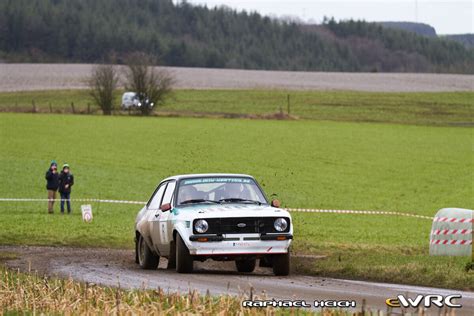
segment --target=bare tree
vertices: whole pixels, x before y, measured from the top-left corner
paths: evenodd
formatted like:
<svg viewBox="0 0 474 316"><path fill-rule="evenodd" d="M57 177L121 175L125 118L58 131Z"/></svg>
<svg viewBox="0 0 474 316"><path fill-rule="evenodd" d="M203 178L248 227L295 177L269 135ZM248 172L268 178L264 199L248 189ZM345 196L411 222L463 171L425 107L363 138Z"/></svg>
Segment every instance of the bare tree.
<svg viewBox="0 0 474 316"><path fill-rule="evenodd" d="M114 108L114 93L117 87L118 83L118 77L117 72L114 66L110 64L103 65L99 65L95 66L92 70L91 75L88 80L88 84L90 89L90 94L93 99L98 106L102 109L104 115L111 115Z"/></svg>
<svg viewBox="0 0 474 316"><path fill-rule="evenodd" d="M138 94L141 104L139 109L143 115L149 115L153 112L154 108L163 104L171 93L175 81L172 75L166 70L153 67L153 60L147 55L143 53L133 53L128 59L127 67L125 73L125 86L128 91L132 91Z"/></svg>

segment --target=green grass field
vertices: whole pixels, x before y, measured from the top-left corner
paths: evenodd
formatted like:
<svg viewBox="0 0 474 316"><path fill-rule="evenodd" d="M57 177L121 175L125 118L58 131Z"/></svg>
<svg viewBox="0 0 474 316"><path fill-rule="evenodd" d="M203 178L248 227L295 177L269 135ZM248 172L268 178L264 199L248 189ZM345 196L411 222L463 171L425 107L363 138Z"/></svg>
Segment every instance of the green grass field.
<svg viewBox="0 0 474 316"><path fill-rule="evenodd" d="M158 113L162 115L170 114L183 116L204 115L236 116L271 115L282 111L287 112L287 96L290 95L290 114L298 118L318 120L371 122L387 122L409 124L432 125L459 125L474 124L474 92L434 93L383 93L336 91L292 91L270 90L177 90L164 106L158 109ZM71 102L77 112L86 112L89 104L92 112L97 110L86 90L61 90L59 91L43 91L0 93L0 110L7 111L31 111L33 107L33 100L38 111L46 112L50 111L50 105L53 112L72 112ZM117 91L116 103L119 107L122 91Z"/></svg>
<svg viewBox="0 0 474 316"><path fill-rule="evenodd" d="M464 127L443 127L347 122L243 120L180 118L159 118L20 114L2 113L0 117L0 177L0 197L46 197L44 174L51 159L69 163L77 181L71 198L96 198L146 200L162 178L172 174L210 172L252 173L260 182L269 196L274 194L282 201L284 206L339 209L400 211L433 216L438 209L451 206L473 208L472 180L473 174L472 129ZM327 259L312 262L300 268L317 275L427 285L474 290L474 274L465 272L464 267L470 258L428 257L428 243L431 224L430 220L369 215L310 214L294 213L295 239L293 252L303 254L325 254ZM133 247L133 225L138 206L128 205L93 204L95 218L92 224L82 223L77 202L72 216L47 215L45 203L0 203L0 244L17 244Z"/></svg>

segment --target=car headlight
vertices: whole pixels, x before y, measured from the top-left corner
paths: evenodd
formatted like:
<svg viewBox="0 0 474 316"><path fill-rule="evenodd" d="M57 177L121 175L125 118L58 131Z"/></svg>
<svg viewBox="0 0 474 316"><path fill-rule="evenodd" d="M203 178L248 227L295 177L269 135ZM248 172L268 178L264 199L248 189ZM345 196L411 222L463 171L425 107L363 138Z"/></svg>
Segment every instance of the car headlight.
<svg viewBox="0 0 474 316"><path fill-rule="evenodd" d="M282 232L286 230L288 226L288 223L286 219L282 218L277 218L274 223L274 227L276 231Z"/></svg>
<svg viewBox="0 0 474 316"><path fill-rule="evenodd" d="M202 219L195 221L194 227L196 231L196 232L200 233L204 233L208 231L209 226L207 221Z"/></svg>

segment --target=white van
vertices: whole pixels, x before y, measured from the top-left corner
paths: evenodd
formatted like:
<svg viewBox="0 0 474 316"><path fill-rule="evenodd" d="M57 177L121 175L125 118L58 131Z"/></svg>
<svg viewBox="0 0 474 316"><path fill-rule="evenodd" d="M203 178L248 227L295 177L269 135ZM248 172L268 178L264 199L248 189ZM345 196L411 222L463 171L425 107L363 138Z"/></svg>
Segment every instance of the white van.
<svg viewBox="0 0 474 316"><path fill-rule="evenodd" d="M127 110L131 108L139 107L140 105L139 99L137 93L133 92L125 92L122 97L122 104L121 106L122 110Z"/></svg>

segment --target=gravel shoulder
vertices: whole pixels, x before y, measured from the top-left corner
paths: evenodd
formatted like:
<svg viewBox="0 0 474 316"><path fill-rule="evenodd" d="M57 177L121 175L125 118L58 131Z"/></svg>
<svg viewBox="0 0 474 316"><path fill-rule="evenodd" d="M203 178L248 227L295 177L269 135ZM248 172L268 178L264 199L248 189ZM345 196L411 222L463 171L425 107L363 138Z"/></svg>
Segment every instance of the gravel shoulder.
<svg viewBox="0 0 474 316"><path fill-rule="evenodd" d="M437 74L387 73L345 73L311 72L268 71L171 67L163 67L176 77L176 88L181 89L275 89L298 90L343 90L385 92L430 92L453 91L472 91L474 87L474 75ZM0 64L0 92L15 91L49 90L66 89L82 89L86 88L85 78L89 75L93 65L87 64Z"/></svg>
<svg viewBox="0 0 474 316"><path fill-rule="evenodd" d="M213 295L225 294L250 296L250 294L277 299L302 299L311 303L316 299L355 299L359 309L365 300L367 308L386 310L385 300L401 293L413 296L420 294L462 294L463 309L455 311L457 315L474 315L474 293L422 287L324 278L301 275L292 275L288 277L274 277L269 269L259 268L252 274L241 274L236 272L232 262L223 263L213 262L197 263L195 273L183 275L171 270L166 270L166 260L162 260L157 271L143 271L134 263L133 251L114 249L93 249L56 247L0 246L0 252L12 253L16 255L16 259L5 261L8 267L25 271L34 271L51 276L70 277L76 280L109 286L117 286L130 289L143 288L152 289L161 288L167 291L185 293L192 289L204 293L208 292ZM439 310L429 310L427 314L438 315Z"/></svg>

